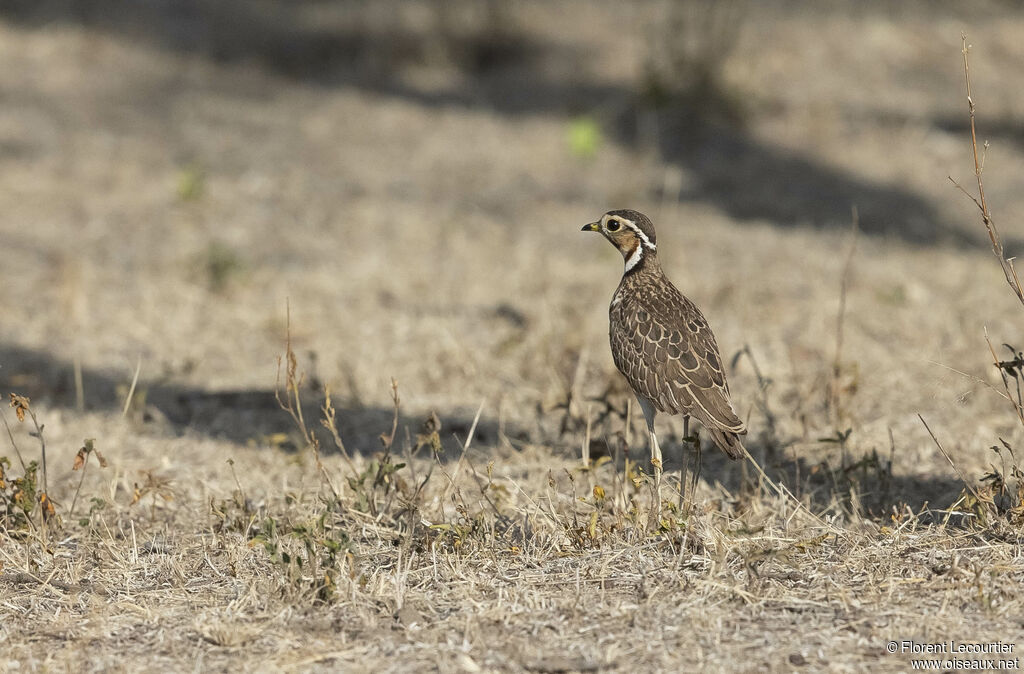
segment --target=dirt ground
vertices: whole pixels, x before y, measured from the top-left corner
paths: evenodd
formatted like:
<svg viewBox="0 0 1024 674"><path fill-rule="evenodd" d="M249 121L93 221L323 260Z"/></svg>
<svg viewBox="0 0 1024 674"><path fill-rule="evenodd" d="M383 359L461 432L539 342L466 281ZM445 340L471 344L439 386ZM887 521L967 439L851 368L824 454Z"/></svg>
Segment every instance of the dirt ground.
<svg viewBox="0 0 1024 674"><path fill-rule="evenodd" d="M42 453L30 419L5 406L0 496L0 671L681 671L909 671L912 655L888 643L994 643L1024 648L1020 507L1013 452L1024 445L1024 430L986 344L1020 346L1021 309L991 253L978 211L946 176L974 188L960 33L971 41L971 81L985 153L985 192L1012 256L1024 249L1024 11L1009 3L824 3L639 4L574 2L394 3L181 0L140 4L15 1L0 8L0 393L25 395L43 430L53 517L46 522L22 479ZM707 450L693 508L680 507L677 473L685 457L679 419L659 419L669 467L662 519L654 518L642 421L609 357L606 310L623 265L613 248L578 229L612 208L637 208L654 218L665 271L705 312L722 347L738 412L748 420L751 461L736 465ZM289 324L307 437L274 399ZM340 445L321 424L324 385L330 388ZM72 469L87 438L105 459ZM993 472L1005 478L1007 492L993 495Z"/></svg>

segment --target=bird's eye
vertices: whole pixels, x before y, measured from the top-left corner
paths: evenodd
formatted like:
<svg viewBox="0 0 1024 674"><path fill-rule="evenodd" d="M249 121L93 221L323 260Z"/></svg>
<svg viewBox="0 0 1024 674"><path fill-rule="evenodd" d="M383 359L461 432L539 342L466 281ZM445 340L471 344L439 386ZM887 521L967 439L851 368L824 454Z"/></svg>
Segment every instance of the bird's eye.
<svg viewBox="0 0 1024 674"><path fill-rule="evenodd" d="M608 220L607 227L608 231L613 232L620 230L620 222L617 220Z"/></svg>

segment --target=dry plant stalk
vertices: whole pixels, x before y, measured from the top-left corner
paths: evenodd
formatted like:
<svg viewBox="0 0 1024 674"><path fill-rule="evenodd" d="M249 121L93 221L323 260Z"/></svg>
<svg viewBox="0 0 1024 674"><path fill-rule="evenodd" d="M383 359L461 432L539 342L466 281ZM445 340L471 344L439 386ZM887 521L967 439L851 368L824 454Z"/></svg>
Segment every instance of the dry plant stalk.
<svg viewBox="0 0 1024 674"><path fill-rule="evenodd" d="M11 445L13 448L21 466L23 471L27 471L27 467L16 441L15 440L10 425L7 420L6 416L0 407L0 420L2 420L5 426Z"/></svg>
<svg viewBox="0 0 1024 674"><path fill-rule="evenodd" d="M323 416L321 423L324 428L330 433L335 444L341 453L349 468L355 473L356 469L345 445L341 438L337 429L336 414L336 410L333 404L329 384L324 384L324 403L321 408Z"/></svg>
<svg viewBox="0 0 1024 674"><path fill-rule="evenodd" d="M986 328L985 333L986 341L995 366L999 372L1004 390L1000 395L1010 402L1020 422L1024 427L1024 393L1021 389L1021 379L1019 374L1024 366L1024 362L1018 357L1005 361L999 359L993 346ZM1008 373L1012 374L1016 384L1016 396L1011 389Z"/></svg>
<svg viewBox="0 0 1024 674"><path fill-rule="evenodd" d="M39 440L41 451L41 469L43 488L38 495L43 526L56 514L53 502L49 496L48 488L46 446L43 432L45 425L39 423L37 416L31 407L29 398L10 392L10 406L14 409L19 422L24 422L26 415L32 420L35 431L30 433ZM18 460L21 460L20 451ZM10 435L10 427L7 431ZM11 439L13 444L13 435Z"/></svg>
<svg viewBox="0 0 1024 674"><path fill-rule="evenodd" d="M1014 265L1013 258L1006 258L1001 237L986 200L982 175L988 146L987 140L983 146L983 152L979 158L976 127L976 109L971 90L969 62L969 49L966 33L961 33L962 51L975 177L978 191L975 197L950 176L949 180L975 204L981 213L983 222L990 240L992 251L999 263L1007 283L1024 306L1024 291ZM1008 344L1004 345L1011 351L1011 358L1005 361L999 360L986 329L985 337L994 366L999 371L1004 392L999 394L1010 402L1019 421L1024 427L1024 401L1021 384L1024 373L1024 355ZM992 472L982 477L983 482L991 481L991 486L981 488L980 492L969 484L943 448L922 418L921 419L939 450L958 474L973 498L975 506L986 504L999 512L1004 509L989 497L994 489L1005 494L1006 484L1003 474L993 466ZM1015 464L1011 475L1017 478L1017 505L1005 509L1009 514L1019 516L1024 510L1021 479L1024 475ZM1013 448L1000 437L1000 444L1013 456ZM993 450L1000 454L1000 446L993 446ZM1016 384L1011 387L1010 377ZM984 518L984 512L980 510L979 515Z"/></svg>
<svg viewBox="0 0 1024 674"><path fill-rule="evenodd" d="M957 188L973 201L980 211L991 243L993 253L996 257L1004 273L1007 282L1019 300L1024 306L1024 291L1012 260L1006 257L1000 235L986 201L982 176L985 160L985 153L979 158L975 120L976 109L971 92L969 68L969 48L966 33L962 33L962 50L965 78L975 175L978 188L978 197L972 195L950 176L947 177ZM987 140L982 147L986 153L988 146Z"/></svg>
<svg viewBox="0 0 1024 674"><path fill-rule="evenodd" d="M290 302L286 307L286 350L283 358L285 365L285 372L284 393L282 397L281 382L281 373L282 357L278 357L278 367L277 380L275 384L275 398L280 408L290 416L307 444L313 453L317 468L322 480L330 490L336 501L338 497L338 492L321 460L319 440L313 432L306 425L302 410L300 391L301 384L304 380L304 375L298 372L297 358L292 348L290 334ZM333 414L329 417L333 420Z"/></svg>
<svg viewBox="0 0 1024 674"><path fill-rule="evenodd" d="M842 417L842 355L848 290L852 273L854 257L856 252L859 229L858 211L854 205L851 215L851 223L850 240L840 280L840 289L839 306L836 319L836 338L834 356L832 366L832 377L829 388L829 396L828 403L835 418L835 422L839 424ZM847 462L845 443L843 443L843 465Z"/></svg>
<svg viewBox="0 0 1024 674"><path fill-rule="evenodd" d="M77 502L88 466L88 459L91 454L95 456L101 468L106 468L108 464L106 460L100 452L95 447L95 439L90 438L85 440L82 448L79 449L74 462L72 470L77 471L82 470L69 511L68 518L72 520Z"/></svg>
<svg viewBox="0 0 1024 674"><path fill-rule="evenodd" d="M918 414L917 416L926 429L938 450L954 470L968 491L978 499L978 493L971 485L963 474L953 461L949 454L944 449L932 430L924 419L922 415Z"/></svg>
<svg viewBox="0 0 1024 674"><path fill-rule="evenodd" d="M985 160L985 152L979 158L975 118L976 108L971 91L969 64L969 48L966 33L962 33L962 51L971 136L971 142L978 193L977 197L969 193L950 175L949 180L975 204L979 209L991 243L992 251L999 263L1008 284L1020 302L1024 305L1024 289L1016 272L1013 259L1005 256L1002 240L986 200L982 176ZM1024 425L1024 407L1019 389L1015 398L1012 393L1006 372L1020 367L1019 359L1008 361L1000 361L986 331L986 340L995 366L1000 373L1005 393L1005 397L1012 404L1019 421ZM983 144L984 152L988 149L988 141Z"/></svg>

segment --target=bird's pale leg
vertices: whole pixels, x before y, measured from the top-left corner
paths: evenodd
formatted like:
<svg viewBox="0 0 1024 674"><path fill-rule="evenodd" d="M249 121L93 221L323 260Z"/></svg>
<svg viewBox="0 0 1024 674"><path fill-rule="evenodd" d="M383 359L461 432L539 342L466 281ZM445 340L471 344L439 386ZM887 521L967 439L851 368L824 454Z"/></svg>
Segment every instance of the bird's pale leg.
<svg viewBox="0 0 1024 674"><path fill-rule="evenodd" d="M688 506L690 499L688 499L686 493L688 490L688 482L687 478L689 457L684 448L680 469L680 479L679 483L680 493L680 500L679 504L681 512L684 512L684 505ZM683 416L683 440L685 446L689 441L689 416Z"/></svg>
<svg viewBox="0 0 1024 674"><path fill-rule="evenodd" d="M638 401L645 417L649 433L651 457L651 461L654 472L654 491L655 503L654 510L660 519L661 499L662 455L655 431L654 421L656 413L654 406L648 401L638 396Z"/></svg>
<svg viewBox="0 0 1024 674"><path fill-rule="evenodd" d="M656 435L653 429L650 431L651 453L651 462L654 468L655 484L655 488L656 494L659 500L659 508L660 506L660 485L662 473L662 455Z"/></svg>
<svg viewBox="0 0 1024 674"><path fill-rule="evenodd" d="M702 448L700 438L698 437L694 439L693 443L695 451L695 465L692 480L692 498L695 499L696 489L699 481L702 465Z"/></svg>

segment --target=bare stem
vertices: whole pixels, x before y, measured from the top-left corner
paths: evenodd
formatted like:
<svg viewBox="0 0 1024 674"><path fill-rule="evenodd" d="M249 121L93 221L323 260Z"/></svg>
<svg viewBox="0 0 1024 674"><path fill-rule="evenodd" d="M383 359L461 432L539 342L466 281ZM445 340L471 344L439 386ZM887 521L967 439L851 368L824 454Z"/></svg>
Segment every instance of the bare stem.
<svg viewBox="0 0 1024 674"><path fill-rule="evenodd" d="M338 493L328 472L322 463L319 448L319 440L308 428L303 417L300 390L304 376L298 372L297 358L292 348L290 334L290 302L286 306L286 351L283 358L285 367L284 396L281 391L280 373L282 358L278 358L278 380L275 386L275 397L280 408L291 417L303 438L312 451L317 468L322 480L326 484L335 500L338 498Z"/></svg>
<svg viewBox="0 0 1024 674"><path fill-rule="evenodd" d="M969 117L974 170L978 189L977 197L969 193L953 177L948 178L962 192L972 200L981 212L983 221L991 243L993 254L997 257L1007 282L1022 304L1024 304L1024 291L1011 259L1006 258L1000 235L986 201L982 176L984 165L984 155L979 157L975 120L976 114L976 107L972 96L969 69L969 49L966 34L962 33L962 50ZM989 146L985 143L985 150Z"/></svg>
<svg viewBox="0 0 1024 674"><path fill-rule="evenodd" d="M38 438L41 446L41 463L43 482L43 493L48 495L47 467L46 450L46 445L43 433L44 425L40 425L36 416L33 410L29 407L28 412L33 422L35 429L34 435Z"/></svg>
<svg viewBox="0 0 1024 674"><path fill-rule="evenodd" d="M13 436L13 433L4 413L0 407L0 418L3 422L9 437L11 444L20 463L23 471L27 471L27 467L24 461L21 453Z"/></svg>
<svg viewBox="0 0 1024 674"><path fill-rule="evenodd" d="M920 414L917 415L924 426L941 454L947 461L957 474L961 481L976 499L981 500L977 492L966 479L964 475L955 464L947 452L943 448L934 433Z"/></svg>
<svg viewBox="0 0 1024 674"><path fill-rule="evenodd" d="M832 371L830 403L837 425L841 416L841 384L842 354L847 297L854 257L856 250L859 227L858 210L853 206L852 213L850 241L841 276L839 304L836 320L836 340ZM843 459L845 465L845 451Z"/></svg>

